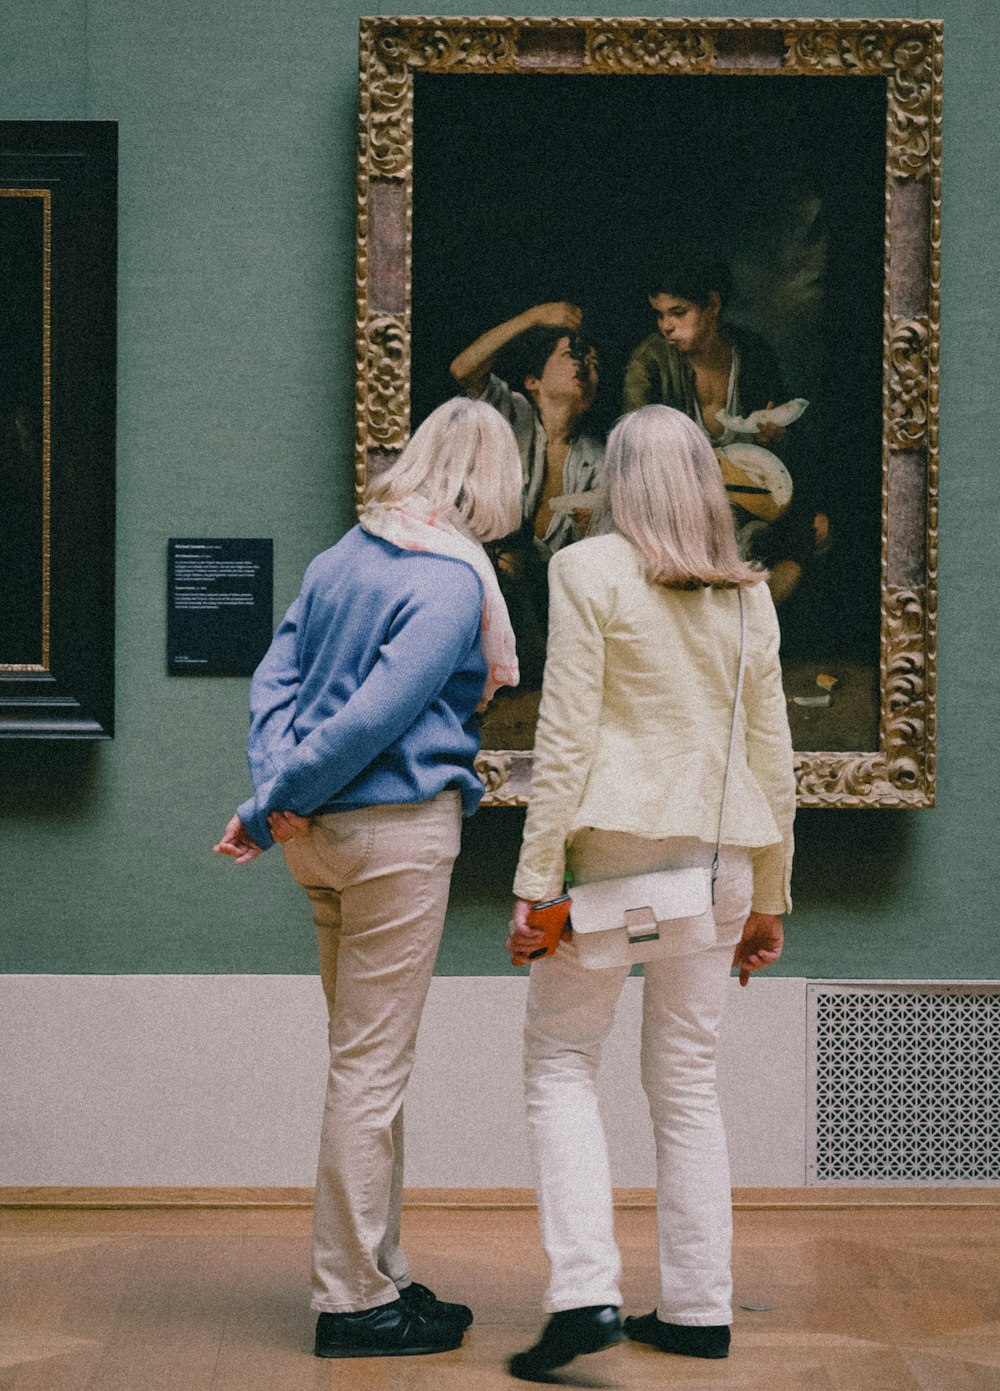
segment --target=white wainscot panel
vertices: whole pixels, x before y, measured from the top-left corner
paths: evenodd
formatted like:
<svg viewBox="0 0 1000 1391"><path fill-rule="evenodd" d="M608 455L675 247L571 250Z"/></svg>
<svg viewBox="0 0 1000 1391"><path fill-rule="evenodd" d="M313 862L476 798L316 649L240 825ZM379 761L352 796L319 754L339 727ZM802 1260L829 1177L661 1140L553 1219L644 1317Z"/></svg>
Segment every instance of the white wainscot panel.
<svg viewBox="0 0 1000 1391"><path fill-rule="evenodd" d="M303 976L10 976L0 979L0 1184L95 1186L308 1186L313 1179L325 1073L325 1015L318 979ZM532 1184L521 1095L521 1034L526 979L440 976L432 982L408 1098L406 1182L417 1187L520 1187ZM720 1087L737 1186L799 1186L805 1174L805 982L756 978L745 992L734 983L720 1060ZM616 1185L653 1185L652 1139L637 1072L641 981L629 979L603 1060L601 1090Z"/></svg>

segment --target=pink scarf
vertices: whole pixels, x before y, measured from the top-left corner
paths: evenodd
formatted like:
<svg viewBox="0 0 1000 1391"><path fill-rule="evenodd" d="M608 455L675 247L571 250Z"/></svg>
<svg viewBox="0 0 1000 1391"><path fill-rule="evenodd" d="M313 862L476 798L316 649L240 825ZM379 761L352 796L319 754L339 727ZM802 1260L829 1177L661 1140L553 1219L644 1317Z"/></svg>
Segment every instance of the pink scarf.
<svg viewBox="0 0 1000 1391"><path fill-rule="evenodd" d="M483 710L500 686L517 686L519 677L513 630L494 570L481 544L420 495L413 494L393 503L368 502L362 510L358 521L366 531L403 549L441 554L457 558L472 566L483 584L484 594L482 613L481 648L487 667L487 676L479 709Z"/></svg>

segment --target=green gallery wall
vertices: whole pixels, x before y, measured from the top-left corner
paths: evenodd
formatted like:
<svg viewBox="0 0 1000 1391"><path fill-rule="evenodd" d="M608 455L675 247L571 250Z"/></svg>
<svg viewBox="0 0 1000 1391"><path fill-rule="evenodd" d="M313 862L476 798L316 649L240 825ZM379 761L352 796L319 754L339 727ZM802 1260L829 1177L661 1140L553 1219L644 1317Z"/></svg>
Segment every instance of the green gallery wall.
<svg viewBox="0 0 1000 1391"><path fill-rule="evenodd" d="M208 852L247 786L243 750L246 680L167 678L164 653L166 540L170 535L274 536L276 618L294 596L304 564L352 523L354 163L358 16L365 11L349 0L0 0L0 120L117 120L120 139L117 734L104 744L0 742L0 969L14 973L302 973L316 968L309 915L276 852L241 870ZM996 592L998 407L995 379L1000 191L994 177L1000 30L988 0L943 0L905 13L945 19L945 197L942 374L938 806L921 812L808 812L799 816L794 912L780 973L798 977L953 979L994 977L1000 838L994 804L1000 780L995 714L1000 677ZM502 975L509 970L502 947L521 813L485 810L468 824L438 970L453 975ZM840 17L894 16L898 10L841 3ZM691 0L683 13L710 16L720 7ZM825 3L795 5L796 15L828 15ZM628 14L635 8L603 3L595 13ZM738 2L727 9L735 17L763 13ZM518 14L553 13L552 8L521 3Z"/></svg>

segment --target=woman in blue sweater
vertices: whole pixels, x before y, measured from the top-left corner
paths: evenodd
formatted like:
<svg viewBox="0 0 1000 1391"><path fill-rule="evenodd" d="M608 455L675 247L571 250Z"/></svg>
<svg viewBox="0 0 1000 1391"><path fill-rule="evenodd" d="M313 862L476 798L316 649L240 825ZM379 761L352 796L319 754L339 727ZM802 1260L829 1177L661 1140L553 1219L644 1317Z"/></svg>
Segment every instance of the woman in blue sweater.
<svg viewBox="0 0 1000 1391"><path fill-rule="evenodd" d="M314 1208L312 1308L318 1312L315 1352L323 1358L431 1353L457 1347L473 1315L464 1305L444 1303L412 1279L399 1242L403 1144L402 1101L445 916L452 867L459 848L461 816L475 812L484 789L472 765L479 746L477 714L500 685L516 685L517 669L510 623L482 542L510 533L520 520L521 466L512 430L491 406L460 398L439 407L421 426L394 465L374 480L358 526L309 565L302 587L252 680L248 753L255 791L231 819L216 850L243 865L281 841L290 870L309 895L318 934L321 976L329 1010L330 1065Z"/></svg>

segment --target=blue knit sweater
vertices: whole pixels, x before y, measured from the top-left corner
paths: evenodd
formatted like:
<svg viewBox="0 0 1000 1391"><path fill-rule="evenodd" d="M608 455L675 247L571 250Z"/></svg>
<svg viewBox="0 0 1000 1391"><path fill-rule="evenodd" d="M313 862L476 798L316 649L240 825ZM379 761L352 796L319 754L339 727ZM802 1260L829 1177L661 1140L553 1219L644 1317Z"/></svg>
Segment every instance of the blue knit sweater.
<svg viewBox="0 0 1000 1391"><path fill-rule="evenodd" d="M356 527L308 566L299 596L286 615L251 682L248 757L256 794L238 808L238 815L253 840L264 849L273 844L266 818L273 810L290 810L304 815L376 805L423 802L447 788L459 788L467 816L477 808L483 788L472 764L479 747L477 710L487 670L480 646L483 587L472 566L447 556L403 550Z"/></svg>

